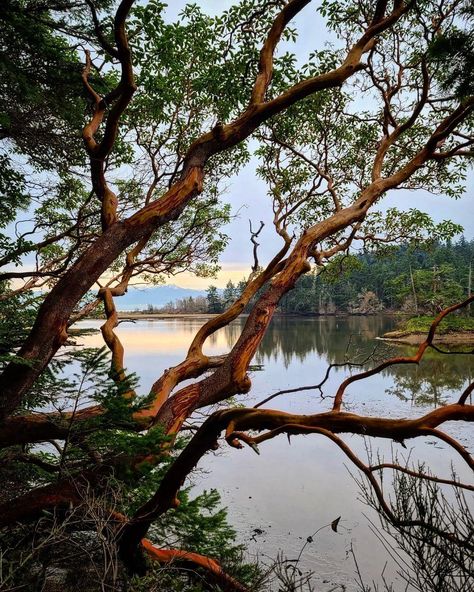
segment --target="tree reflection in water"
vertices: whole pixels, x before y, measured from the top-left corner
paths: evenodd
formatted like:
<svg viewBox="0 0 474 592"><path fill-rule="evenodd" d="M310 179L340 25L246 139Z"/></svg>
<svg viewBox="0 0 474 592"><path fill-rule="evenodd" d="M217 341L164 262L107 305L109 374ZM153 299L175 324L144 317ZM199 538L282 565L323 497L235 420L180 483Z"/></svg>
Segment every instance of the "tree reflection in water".
<svg viewBox="0 0 474 592"><path fill-rule="evenodd" d="M417 406L434 406L443 405L450 402L450 395L452 391L460 392L466 381L471 382L473 378L473 359L469 354L454 356L445 355L438 353L428 353L422 363L415 368L391 367L389 374L394 380L394 387L387 388L386 393L394 395L404 402L409 402Z"/></svg>
<svg viewBox="0 0 474 592"><path fill-rule="evenodd" d="M395 355L412 355L417 349L413 347L389 344L375 339L394 327L399 320L393 317L379 315L368 317L357 316L337 317L283 317L275 318L268 329L254 360L256 364L264 366L271 361L282 361L286 370L296 360L303 362L310 356L316 356L328 364L339 364L348 360L358 362L365 361L376 345L376 359L383 359ZM448 403L452 392L459 393L465 383L474 380L474 361L472 355L447 355L430 350L425 355L419 366L393 366L383 371L382 375L394 382L384 390L404 402L409 402L416 406L435 406ZM223 329L229 350L237 339L241 330L240 320ZM376 363L373 358L362 364L362 369L368 369ZM211 339L216 344L219 337L215 334Z"/></svg>

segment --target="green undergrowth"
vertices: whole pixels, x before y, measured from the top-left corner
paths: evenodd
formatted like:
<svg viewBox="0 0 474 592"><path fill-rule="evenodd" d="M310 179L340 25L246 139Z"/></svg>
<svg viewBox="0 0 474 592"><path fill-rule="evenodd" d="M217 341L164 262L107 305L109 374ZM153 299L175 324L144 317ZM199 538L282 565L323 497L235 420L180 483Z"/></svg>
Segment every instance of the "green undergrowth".
<svg viewBox="0 0 474 592"><path fill-rule="evenodd" d="M437 328L436 334L444 334L462 331L474 331L474 317L458 316L451 315L443 319ZM410 333L424 333L429 331L431 325L436 317L430 316L418 316L406 320L399 328L399 330Z"/></svg>

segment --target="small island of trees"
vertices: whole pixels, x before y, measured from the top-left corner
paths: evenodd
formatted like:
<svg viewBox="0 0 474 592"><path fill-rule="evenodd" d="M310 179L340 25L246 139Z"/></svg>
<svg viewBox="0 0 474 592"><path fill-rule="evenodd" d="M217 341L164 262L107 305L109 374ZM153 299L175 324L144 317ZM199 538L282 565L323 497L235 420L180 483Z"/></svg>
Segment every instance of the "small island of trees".
<svg viewBox="0 0 474 592"><path fill-rule="evenodd" d="M283 314L320 315L337 314L376 314L382 312L399 312L412 316L434 316L443 309L467 297L472 291L474 259L474 240L468 241L463 236L459 240L421 245L402 245L345 255L334 259L331 263L320 270L316 269L300 278L293 289L280 300L277 311ZM220 314L234 301L240 298L248 282L244 279L235 285L230 279L222 291L212 285L207 289L206 296L189 297L171 302L163 307L155 307L150 303L144 313L193 314L199 313ZM243 313L251 311L257 295L246 306Z"/></svg>
<svg viewBox="0 0 474 592"><path fill-rule="evenodd" d="M159 0L4 0L0 7L0 188L3 196L0 206L0 589L5 590L217 592L302 591L314 588L295 560L278 560L271 570L246 559L215 492L194 496L187 486L204 458L220 449L258 454L281 439L320 439L327 445L326 472L344 461L352 467L365 498L380 516L381 526L408 558L404 586L423 592L466 592L472 589L474 548L472 512L465 498L474 491L473 481L398 457L386 462L366 453L376 442L403 447L428 439L443 446L471 475L474 465L468 443L459 430L474 423L473 376L450 396L406 414L378 411L350 400L352 385L378 376L391 367L414 368L437 347L433 339L445 318L467 311L474 300L471 290L472 242L455 240L463 232L460 224L409 208L401 196L425 191L445 201L463 196L474 151L474 8L471 0L231 0L212 12L205 0L184 4L176 16ZM319 407L279 409L281 389L259 404L245 406L255 384L252 362L276 314L364 313L385 308L433 314L428 333L414 350L357 365L352 359L336 362L344 376L324 398L312 384ZM249 271L242 283L208 291L205 309L213 314L195 330L180 359L164 369L150 359L151 387L143 389L141 377L127 370L119 326L120 299L135 281L157 284L184 272L211 279L220 268L222 251L232 238L225 233L234 210L224 197L230 185L248 191L240 175L246 166L261 180L268 202L271 254L263 261L256 227L245 240ZM229 349L210 356L206 347L218 330L229 326L247 310ZM79 322L100 315L101 347L84 348ZM309 26L311 49L301 52L298 35ZM336 515L325 528L336 534L342 523ZM360 590L373 591L377 584L366 584L359 572ZM399 207L381 208L387 194ZM353 444L362 437L367 445L361 452Z"/></svg>

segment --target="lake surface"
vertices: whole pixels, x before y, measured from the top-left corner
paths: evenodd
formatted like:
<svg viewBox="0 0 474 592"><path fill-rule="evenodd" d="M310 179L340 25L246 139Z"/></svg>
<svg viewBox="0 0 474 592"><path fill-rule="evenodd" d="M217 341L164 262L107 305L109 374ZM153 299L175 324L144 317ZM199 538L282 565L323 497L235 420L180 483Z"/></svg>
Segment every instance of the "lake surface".
<svg viewBox="0 0 474 592"><path fill-rule="evenodd" d="M354 562L348 551L352 545L365 582L378 581L385 566L385 579L394 582L396 591L405 589L395 564L371 529L370 521L378 525L377 515L361 501L359 488L349 473L357 473L337 447L321 435L292 436L290 446L285 435L262 444L259 457L251 449L235 450L223 443L219 451L203 458L198 471L192 478L196 493L205 489L215 488L219 490L240 541L246 544L251 555L269 563L281 552L289 559L297 558L308 536L341 515L339 532L335 533L329 528L324 528L302 552L300 567L314 572L313 582L316 590L324 592L356 591ZM253 387L248 395L237 397L237 402L250 407L278 390L316 384L322 380L329 364L355 360L368 368L376 364L376 360L396 353L413 353L414 349L401 346L388 346L375 338L394 327L396 320L390 317L367 317L274 318L252 363L262 368L251 372ZM346 393L345 410L373 416L406 417L422 415L438 404L455 401L464 387L474 379L473 355L448 356L429 351L419 366L393 367L367 380L354 383ZM121 323L117 331L125 347L127 370L138 374L141 380L139 392L145 393L160 374L183 359L190 341L204 320L194 318L156 320ZM425 461L437 475L449 477L453 459L459 478L470 479L468 468L456 460L446 445L430 438L425 438L407 443L407 450L390 441L372 440L372 447L390 461L393 453ZM323 399L319 391L311 390L280 396L265 406L295 413L312 413L329 410L332 399ZM213 355L227 352L238 337L245 319L239 319L210 338L205 352ZM361 368L333 367L322 396L332 396L343 378ZM471 447L474 440L471 426L454 422L443 429ZM366 461L366 444L361 436L347 436L343 439ZM100 337L92 334L84 339L87 346L102 345ZM81 327L100 327L101 321L80 322Z"/></svg>

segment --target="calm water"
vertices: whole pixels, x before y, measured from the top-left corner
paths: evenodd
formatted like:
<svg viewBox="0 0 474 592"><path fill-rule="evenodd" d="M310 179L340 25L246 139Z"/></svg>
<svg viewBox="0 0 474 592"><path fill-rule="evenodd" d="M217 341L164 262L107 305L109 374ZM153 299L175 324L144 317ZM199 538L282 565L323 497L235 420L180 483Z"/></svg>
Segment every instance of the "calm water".
<svg viewBox="0 0 474 592"><path fill-rule="evenodd" d="M282 551L288 559L296 559L308 536L341 515L340 533L325 528L303 552L301 566L314 572L314 589L324 592L356 589L353 559L346 554L352 543L365 580L378 580L386 562L385 574L397 591L404 589L394 564L370 528L369 519L377 523L377 517L360 499L359 489L350 474L346 459L335 445L318 435L292 437L290 446L286 437L282 436L260 446L260 457L248 448L236 450L223 445L218 453L207 455L202 461L198 473L192 477L196 492L217 487L241 541L247 545L251 555L268 561ZM374 338L393 328L395 320L383 317L278 318L273 321L253 362L262 368L252 372L253 388L249 394L238 398L238 402L250 406L281 389L317 384L324 377L328 364L353 360L370 367L380 358L397 352L410 353L410 348L386 345ZM435 405L456 400L463 387L474 378L473 356L443 356L430 351L419 367L392 368L367 380L354 383L346 393L346 410L368 415L399 417L417 416L426 412ZM118 331L126 350L126 368L141 377L141 390L144 394L162 371L182 360L191 339L203 321L198 319L167 319L120 324ZM408 450L390 442L373 441L373 447L390 460L392 452L427 461L436 474L449 476L453 455L444 445L427 438L416 443L408 442ZM315 413L329 408L332 400L322 398L318 390L280 396L266 406L296 413ZM244 318L217 332L208 342L206 354L226 353L239 336ZM324 388L324 395L332 395L340 382L352 371L348 368L334 368ZM466 444L473 444L473 435L468 426L454 423L444 428ZM345 441L366 459L365 444L360 436L344 436ZM457 473L468 480L468 470L454 459ZM101 344L99 336L88 336L87 345ZM89 321L80 325L99 327L100 321Z"/></svg>

